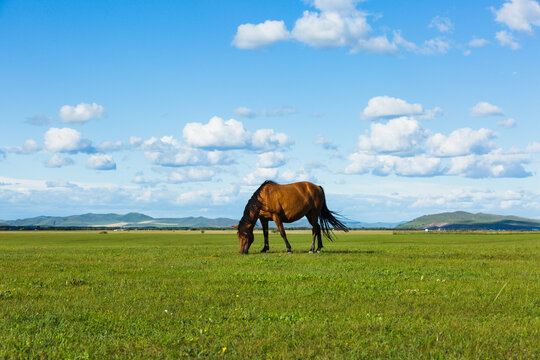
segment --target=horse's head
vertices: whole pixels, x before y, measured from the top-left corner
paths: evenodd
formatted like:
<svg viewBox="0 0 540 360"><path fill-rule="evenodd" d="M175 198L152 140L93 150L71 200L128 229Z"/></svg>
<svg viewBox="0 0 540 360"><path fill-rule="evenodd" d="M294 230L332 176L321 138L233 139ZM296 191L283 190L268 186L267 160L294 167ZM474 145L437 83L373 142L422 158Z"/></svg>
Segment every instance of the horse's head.
<svg viewBox="0 0 540 360"><path fill-rule="evenodd" d="M239 252L242 254L247 254L250 247L254 240L253 227L249 224L241 222L238 226L233 226L238 230L237 235L239 239L239 243L240 247Z"/></svg>

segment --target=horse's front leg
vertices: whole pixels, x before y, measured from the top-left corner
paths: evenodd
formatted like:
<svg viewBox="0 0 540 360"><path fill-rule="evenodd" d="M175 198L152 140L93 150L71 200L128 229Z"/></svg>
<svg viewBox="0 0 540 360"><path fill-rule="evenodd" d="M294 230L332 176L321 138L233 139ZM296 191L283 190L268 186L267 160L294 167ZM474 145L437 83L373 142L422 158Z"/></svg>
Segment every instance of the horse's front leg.
<svg viewBox="0 0 540 360"><path fill-rule="evenodd" d="M292 252L291 246L287 239L285 231L282 223L281 220L278 215L273 215L273 219L280 232L281 236L283 239L287 248L287 252L289 253L293 253Z"/></svg>
<svg viewBox="0 0 540 360"><path fill-rule="evenodd" d="M263 229L264 242L264 246L262 250L261 249L261 253L266 253L269 249L268 229L268 219L259 218Z"/></svg>

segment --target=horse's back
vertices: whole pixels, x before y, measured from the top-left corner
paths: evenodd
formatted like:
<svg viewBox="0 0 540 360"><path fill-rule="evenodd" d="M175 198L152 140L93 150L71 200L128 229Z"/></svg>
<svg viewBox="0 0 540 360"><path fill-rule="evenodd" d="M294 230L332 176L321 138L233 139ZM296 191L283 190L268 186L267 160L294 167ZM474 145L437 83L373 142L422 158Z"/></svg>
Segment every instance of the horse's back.
<svg viewBox="0 0 540 360"><path fill-rule="evenodd" d="M304 216L312 210L320 211L324 201L324 196L321 188L313 183L307 181L281 185L277 184L273 184L266 189L265 194L265 202L268 212L273 213L281 213L285 222L295 221Z"/></svg>

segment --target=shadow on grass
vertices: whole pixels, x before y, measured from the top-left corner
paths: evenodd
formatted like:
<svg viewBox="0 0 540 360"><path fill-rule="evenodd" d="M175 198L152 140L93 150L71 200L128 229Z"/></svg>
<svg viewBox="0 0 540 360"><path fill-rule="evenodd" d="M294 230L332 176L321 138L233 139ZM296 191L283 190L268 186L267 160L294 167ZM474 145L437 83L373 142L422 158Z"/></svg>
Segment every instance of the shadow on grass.
<svg viewBox="0 0 540 360"><path fill-rule="evenodd" d="M319 253L315 252L310 254L313 255L336 254L370 254L383 253L382 251L368 250L343 250L324 250ZM258 252L249 252L250 255L259 255L264 256L262 255L277 254L287 254L286 250L270 250L265 253ZM309 251L301 250L293 250L293 253L290 255L301 254L309 254Z"/></svg>

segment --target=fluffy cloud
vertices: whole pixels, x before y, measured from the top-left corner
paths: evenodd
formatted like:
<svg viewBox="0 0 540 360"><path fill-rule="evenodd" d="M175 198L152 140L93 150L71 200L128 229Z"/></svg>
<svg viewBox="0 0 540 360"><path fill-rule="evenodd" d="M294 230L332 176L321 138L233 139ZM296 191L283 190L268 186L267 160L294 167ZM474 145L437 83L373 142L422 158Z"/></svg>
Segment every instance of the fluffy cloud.
<svg viewBox="0 0 540 360"><path fill-rule="evenodd" d="M188 191L181 194L176 198L176 204L180 205L193 204L197 204L200 208L200 204L216 206L220 205L227 204L234 200L238 194L238 186L230 186L222 189L212 190L202 190Z"/></svg>
<svg viewBox="0 0 540 360"><path fill-rule="evenodd" d="M86 164L87 167L91 169L102 170L116 170L116 164L111 155L107 154L96 154L88 157Z"/></svg>
<svg viewBox="0 0 540 360"><path fill-rule="evenodd" d="M22 154L29 154L34 153L40 150L41 149L40 147L35 140L31 139L27 139L29 140L26 140L23 146L13 147L8 148L7 151L11 153Z"/></svg>
<svg viewBox="0 0 540 360"><path fill-rule="evenodd" d="M481 38L472 37L474 38L470 40L468 44L471 47L476 47L474 48L482 47L488 44L489 42L488 40Z"/></svg>
<svg viewBox="0 0 540 360"><path fill-rule="evenodd" d="M345 174L362 174L371 172L376 175L385 176L394 173L400 176L433 176L441 174L441 160L438 158L425 156L425 155L402 157L391 155L374 155L363 152L358 152L350 155L350 163L345 170Z"/></svg>
<svg viewBox="0 0 540 360"><path fill-rule="evenodd" d="M239 107L234 109L234 113L238 116L251 118L257 116L257 113L252 110L252 109L245 107Z"/></svg>
<svg viewBox="0 0 540 360"><path fill-rule="evenodd" d="M293 37L298 40L311 46L320 48L333 47L350 46L354 48L359 39L366 39L371 29L366 20L365 14L354 11L346 15L342 13L330 11L314 12L308 11L304 11L303 16L297 20L292 32Z"/></svg>
<svg viewBox="0 0 540 360"><path fill-rule="evenodd" d="M445 33L449 33L453 32L454 28L454 25L449 18L437 16L432 19L432 20L429 26L429 28L435 28L439 30L440 32Z"/></svg>
<svg viewBox="0 0 540 360"><path fill-rule="evenodd" d="M196 122L186 124L183 130L183 136L187 143L192 146L204 148L227 149L243 148L248 146L250 138L249 132L244 129L243 124L239 121L232 119L226 121L214 115L207 124L198 123Z"/></svg>
<svg viewBox="0 0 540 360"><path fill-rule="evenodd" d="M451 47L450 43L446 40L439 38L436 38L424 41L423 45L416 52L426 55L430 55L445 54L449 51Z"/></svg>
<svg viewBox="0 0 540 360"><path fill-rule="evenodd" d="M146 157L151 164L172 167L177 167L197 165L214 165L231 163L233 161L222 152L217 150L211 151L206 151L193 148L182 143L171 136L164 136L159 139L154 137L147 140L142 143L139 148L144 151Z"/></svg>
<svg viewBox="0 0 540 360"><path fill-rule="evenodd" d="M257 167L266 168L272 168L279 167L285 164L285 157L283 153L277 152L268 152L257 155L259 159L256 165Z"/></svg>
<svg viewBox="0 0 540 360"><path fill-rule="evenodd" d="M471 115L480 117L483 116L504 115L504 111L499 107L497 106L484 101L477 103L471 110Z"/></svg>
<svg viewBox="0 0 540 360"><path fill-rule="evenodd" d="M100 152L104 152L119 151L129 148L120 141L105 141L96 146L96 150Z"/></svg>
<svg viewBox="0 0 540 360"><path fill-rule="evenodd" d="M371 119L393 117L408 115L418 115L424 118L433 118L440 110L440 108L436 108L429 110L425 110L421 104L410 104L401 99L388 96L377 96L372 98L368 101L368 105L364 109L361 115L363 119Z"/></svg>
<svg viewBox="0 0 540 360"><path fill-rule="evenodd" d="M197 123L189 123L184 127L183 134L184 138L188 144L195 147L211 149L220 149L224 150L245 148L260 151L269 151L281 147L286 147L293 143L289 136L283 133L277 133L272 129L260 129L253 133L245 130L241 122L233 119L226 121L218 117L213 117L207 124Z"/></svg>
<svg viewBox="0 0 540 360"><path fill-rule="evenodd" d="M93 152L90 141L82 138L82 134L78 131L70 128L50 128L44 135L44 141L46 149L51 152Z"/></svg>
<svg viewBox="0 0 540 360"><path fill-rule="evenodd" d="M533 0L511 0L504 3L500 9L494 10L495 16L496 14L495 20L508 26L511 30L522 31L532 33L532 26L540 26L540 6L538 2Z"/></svg>
<svg viewBox="0 0 540 360"><path fill-rule="evenodd" d="M533 152L540 153L540 142L535 142L528 144L528 145L526 149L527 152Z"/></svg>
<svg viewBox="0 0 540 360"><path fill-rule="evenodd" d="M515 119L511 118L507 118L509 119L499 121L496 123L497 125L502 127L509 128L515 127L516 123Z"/></svg>
<svg viewBox="0 0 540 360"><path fill-rule="evenodd" d="M247 185L258 185L267 180L276 180L278 173L278 168L257 168L252 172L243 177L242 182Z"/></svg>
<svg viewBox="0 0 540 360"><path fill-rule="evenodd" d="M182 183L198 181L209 181L215 176L215 171L208 168L192 167L190 168L186 168L176 169L168 174L166 178L166 182L173 183Z"/></svg>
<svg viewBox="0 0 540 360"><path fill-rule="evenodd" d="M490 140L495 138L496 134L492 131L488 129L483 129L475 130L468 128L461 128L454 131L448 136L438 133L431 136L427 139L427 144L431 149L431 153L437 156L445 157L450 156L458 156L472 153L475 154L483 154L488 152L494 147Z"/></svg>
<svg viewBox="0 0 540 360"><path fill-rule="evenodd" d="M384 54L398 54L401 48L405 50L427 55L446 53L450 47L450 43L442 39L434 39L426 41L421 47L404 39L399 32L394 32L394 37L391 42L386 35L372 35L372 29L367 20L368 14L355 8L360 1L352 0L311 0L305 2L314 7L316 11L304 11L301 17L297 19L293 28L290 33L286 28L283 21L274 21L268 20L263 23L255 24L244 24L239 26L232 44L238 48L247 49L257 49L265 47L276 42L293 39L315 48L328 48L345 47L349 48L352 54L360 51ZM436 18L433 25L442 31L449 32L453 25L450 21L444 18Z"/></svg>
<svg viewBox="0 0 540 360"><path fill-rule="evenodd" d="M73 165L74 163L73 159L72 159L68 157L63 157L57 154L54 154L49 161L45 164L47 167L54 168L59 168L64 166Z"/></svg>
<svg viewBox="0 0 540 360"><path fill-rule="evenodd" d="M515 50L516 50L520 48L520 44L517 42L512 34L504 30L497 32L495 36L501 46L509 47L510 49Z"/></svg>
<svg viewBox="0 0 540 360"><path fill-rule="evenodd" d="M294 143L292 139L287 135L283 133L277 133L272 129L258 129L253 135L251 141L251 145L254 150L260 150L267 151L279 148L288 147Z"/></svg>
<svg viewBox="0 0 540 360"><path fill-rule="evenodd" d="M456 175L473 178L492 177L524 177L533 175L524 167L530 161L528 153L515 149L510 153L504 153L502 149L497 149L492 141L498 136L491 130L483 128L476 130L468 128L456 129L448 135L432 132L421 127L417 120L407 117L400 117L384 123L372 123L368 132L364 135L359 136L357 151L349 155L349 165L345 168L344 173L349 174L358 174L371 173L375 175L384 176L392 174L411 177L445 175Z"/></svg>
<svg viewBox="0 0 540 360"><path fill-rule="evenodd" d="M66 105L62 106L59 112L60 117L63 122L70 123L83 123L93 118L102 118L103 116L104 107L95 103L89 104L85 103L81 103L75 106Z"/></svg>
<svg viewBox="0 0 540 360"><path fill-rule="evenodd" d="M326 139L323 135L319 134L314 142L314 144L322 146L324 149L329 150L337 150L337 146L330 140Z"/></svg>
<svg viewBox="0 0 540 360"><path fill-rule="evenodd" d="M410 154L418 151L421 149L423 142L427 135L426 131L422 129L418 121L412 118L406 117L402 117L390 120L386 123L372 123L370 127L370 131L369 135L360 135L358 141L359 150L366 151L384 153L395 153Z"/></svg>
<svg viewBox="0 0 540 360"><path fill-rule="evenodd" d="M533 175L523 167L529 160L529 156L520 154L504 154L501 150L497 150L490 153L481 155L472 154L466 156L451 158L451 166L447 173L450 175L459 175L474 178L480 178L525 177Z"/></svg>
<svg viewBox="0 0 540 360"><path fill-rule="evenodd" d="M289 33L283 21L275 21L267 20L263 23L255 24L245 24L238 26L237 31L232 43L236 47L242 49L258 49L266 47L276 42L286 40L289 38Z"/></svg>

